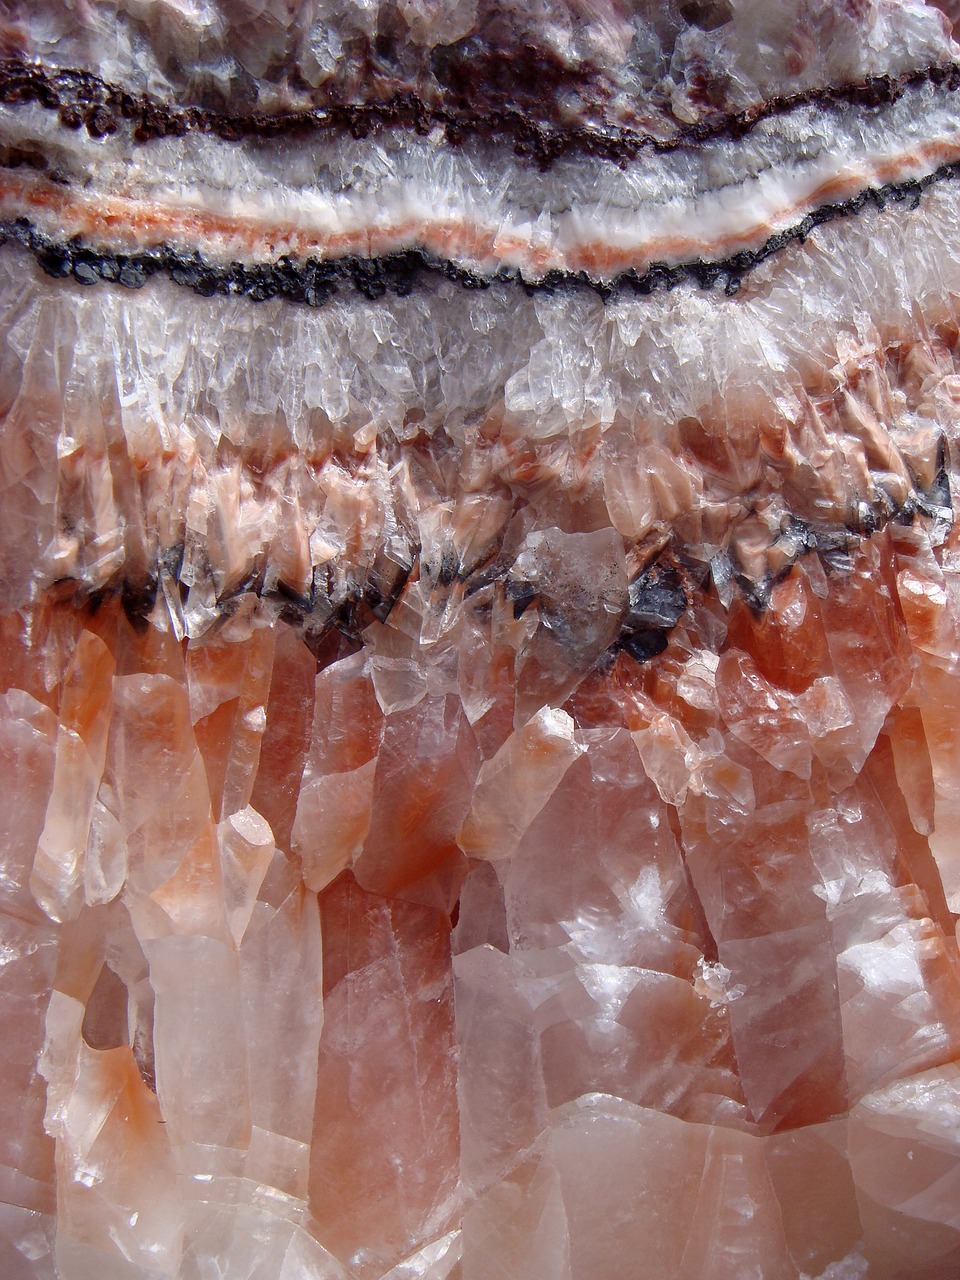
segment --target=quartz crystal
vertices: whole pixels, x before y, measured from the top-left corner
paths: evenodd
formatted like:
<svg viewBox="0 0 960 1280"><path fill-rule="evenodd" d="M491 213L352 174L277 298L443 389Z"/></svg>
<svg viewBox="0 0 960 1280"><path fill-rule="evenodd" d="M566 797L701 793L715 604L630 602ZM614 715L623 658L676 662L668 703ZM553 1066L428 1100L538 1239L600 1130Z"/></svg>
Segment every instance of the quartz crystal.
<svg viewBox="0 0 960 1280"><path fill-rule="evenodd" d="M960 6L954 0L5 0L0 12L0 1267L1 1280L956 1280L960 1271L960 536L952 515L960 461Z"/></svg>

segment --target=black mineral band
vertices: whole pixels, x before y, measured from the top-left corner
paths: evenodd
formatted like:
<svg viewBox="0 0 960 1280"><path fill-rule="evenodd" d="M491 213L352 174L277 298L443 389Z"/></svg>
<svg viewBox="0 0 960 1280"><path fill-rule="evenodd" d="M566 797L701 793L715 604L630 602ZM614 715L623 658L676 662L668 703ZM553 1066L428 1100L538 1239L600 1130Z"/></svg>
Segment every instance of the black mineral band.
<svg viewBox="0 0 960 1280"><path fill-rule="evenodd" d="M173 103L111 83L84 69L55 69L17 59L0 60L0 100L10 105L33 103L57 112L64 127L85 129L94 139L110 135L127 125L135 142L199 132L233 142L252 137L296 136L315 131L346 131L359 138L381 127L402 128L424 135L439 127L453 146L473 137L509 143L517 154L529 156L544 168L565 153L594 156L622 164L634 160L641 151L671 152L714 139L742 137L760 122L811 105L827 111L849 105L870 109L893 103L907 93L930 85L950 92L960 87L960 63L936 63L899 76L875 75L856 83L824 87L771 98L740 113L714 112L697 123L675 122L675 132L665 138L616 125L601 129L569 122L560 109L561 89L578 84L576 73L553 66L555 55L536 50L511 70L516 83L491 80L486 62L465 63L429 96L403 87L376 101L350 101L331 92L311 107L288 113L235 113Z"/></svg>
<svg viewBox="0 0 960 1280"><path fill-rule="evenodd" d="M604 282L593 279L587 273L555 270L531 281L515 270L502 268L486 276L414 248L375 258L352 256L331 259L282 257L267 263L212 263L196 251L186 252L167 243L132 253L115 253L87 245L79 238L58 242L23 218L0 223L0 245L19 246L32 254L46 274L90 287L104 282L138 290L153 276L161 276L204 297L243 296L257 302L275 298L313 307L322 306L346 287L372 300L390 294L403 297L430 281L448 279L466 289L484 289L496 285L511 285L532 293L554 293L564 290L589 290L606 300L623 295L647 295L686 283L734 295L749 272L793 243L802 243L817 227L873 209L882 211L892 204L915 209L929 186L960 177L960 161L944 165L922 178L867 189L845 201L822 205L793 226L769 238L755 250L744 250L716 262L697 259L674 265L655 263L641 273L632 269Z"/></svg>

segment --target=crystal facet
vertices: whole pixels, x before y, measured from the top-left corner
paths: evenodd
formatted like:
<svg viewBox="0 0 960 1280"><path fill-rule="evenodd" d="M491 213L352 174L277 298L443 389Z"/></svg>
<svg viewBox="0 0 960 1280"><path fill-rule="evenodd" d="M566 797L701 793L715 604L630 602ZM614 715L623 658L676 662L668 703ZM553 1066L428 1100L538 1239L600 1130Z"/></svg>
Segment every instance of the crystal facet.
<svg viewBox="0 0 960 1280"><path fill-rule="evenodd" d="M960 444L960 68L954 0L634 0L630 3L404 0L255 4L236 0L10 0L0 17L0 782L0 1272L13 1280L945 1280L960 1275L960 540L952 517Z"/></svg>

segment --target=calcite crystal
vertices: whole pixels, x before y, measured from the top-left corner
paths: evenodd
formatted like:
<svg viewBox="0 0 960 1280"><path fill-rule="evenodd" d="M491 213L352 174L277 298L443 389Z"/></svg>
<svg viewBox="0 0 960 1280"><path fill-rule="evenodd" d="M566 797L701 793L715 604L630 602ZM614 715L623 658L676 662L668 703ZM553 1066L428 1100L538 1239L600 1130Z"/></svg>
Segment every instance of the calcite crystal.
<svg viewBox="0 0 960 1280"><path fill-rule="evenodd" d="M960 1273L960 534L953 521L960 438L960 9L913 0L374 0L10 0L0 7L0 1025L0 1277L16 1280L955 1280Z"/></svg>

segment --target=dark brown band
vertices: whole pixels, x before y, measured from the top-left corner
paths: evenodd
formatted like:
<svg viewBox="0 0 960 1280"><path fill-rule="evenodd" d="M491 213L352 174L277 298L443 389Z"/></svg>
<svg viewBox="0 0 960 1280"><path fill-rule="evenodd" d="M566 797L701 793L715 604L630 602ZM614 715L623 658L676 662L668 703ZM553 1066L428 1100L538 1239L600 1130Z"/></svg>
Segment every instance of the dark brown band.
<svg viewBox="0 0 960 1280"><path fill-rule="evenodd" d="M960 64L934 64L900 76L881 75L853 84L827 87L771 98L741 113L711 112L694 125L671 121L672 134L665 138L614 125L609 128L577 125L562 119L560 92L565 85L583 89L587 72L558 67L553 56L527 50L523 58L516 54L493 75L488 55L457 63L425 94L383 83L384 95L374 100L350 101L331 90L325 95L314 93L312 107L295 112L235 114L199 106L174 104L106 82L90 71L52 68L14 58L0 62L0 99L8 104L33 103L57 112L65 128L85 128L92 137L104 137L128 125L136 142L195 132L210 134L227 141L339 130L361 137L381 127L404 128L424 135L439 127L453 146L473 137L509 144L544 167L563 154L590 155L622 164L635 158L642 150L673 151L712 139L741 137L761 121L811 104L826 111L850 105L872 108L894 102L906 93L931 85L950 91L960 88Z"/></svg>

